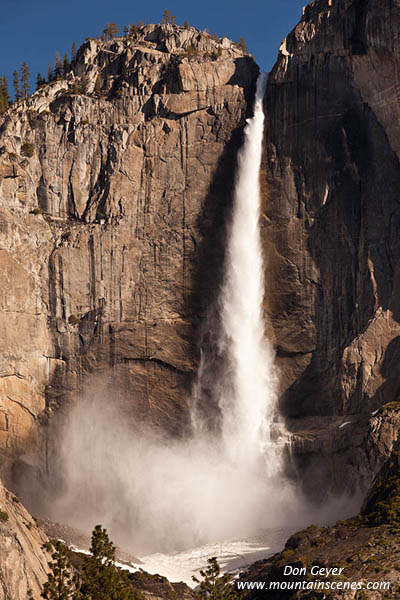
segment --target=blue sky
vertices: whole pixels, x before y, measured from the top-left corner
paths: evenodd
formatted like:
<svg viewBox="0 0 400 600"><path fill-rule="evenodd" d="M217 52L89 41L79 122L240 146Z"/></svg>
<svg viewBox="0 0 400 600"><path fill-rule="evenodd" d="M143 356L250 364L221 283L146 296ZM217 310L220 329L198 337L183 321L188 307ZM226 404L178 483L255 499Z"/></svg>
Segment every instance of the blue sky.
<svg viewBox="0 0 400 600"><path fill-rule="evenodd" d="M195 2L184 2L180 0L152 0L136 2L132 0L70 0L62 2L58 0L1 0L2 5L0 27L0 76L7 75L11 89L12 73L15 68L19 69L23 60L27 62L31 72L32 88L38 71L45 75L51 62L54 66L56 50L63 57L65 52L70 53L72 41L78 46L88 37L96 37L101 34L107 21L115 21L121 30L125 24L141 21L159 22L166 7L175 15L177 24L183 24L186 19L200 29L209 28L210 32L229 37L237 42L243 36L250 50L263 70L269 70L275 61L281 40L290 31L300 18L305 0L202 0Z"/></svg>

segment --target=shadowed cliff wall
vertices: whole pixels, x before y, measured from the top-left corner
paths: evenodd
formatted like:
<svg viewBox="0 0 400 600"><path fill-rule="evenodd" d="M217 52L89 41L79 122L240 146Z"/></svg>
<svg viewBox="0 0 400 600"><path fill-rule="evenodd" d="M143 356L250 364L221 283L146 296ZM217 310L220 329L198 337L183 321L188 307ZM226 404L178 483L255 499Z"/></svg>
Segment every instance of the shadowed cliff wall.
<svg viewBox="0 0 400 600"><path fill-rule="evenodd" d="M267 195L264 218L264 241L270 258L269 271L271 278L268 310L275 333L278 357L282 374L282 408L288 418L288 425L298 436L299 460L303 468L317 460L315 453L320 453L326 464L325 482L363 481L366 485L376 467L377 454L369 438L380 428L370 414L387 402L399 399L399 378L395 364L399 359L396 340L400 334L399 313L400 223L399 104L399 43L400 5L397 1L375 0L360 2L345 0L319 0L306 7L300 23L283 42L276 65L270 75L265 105L268 117L264 167ZM395 427L386 439L389 447L397 431Z"/></svg>

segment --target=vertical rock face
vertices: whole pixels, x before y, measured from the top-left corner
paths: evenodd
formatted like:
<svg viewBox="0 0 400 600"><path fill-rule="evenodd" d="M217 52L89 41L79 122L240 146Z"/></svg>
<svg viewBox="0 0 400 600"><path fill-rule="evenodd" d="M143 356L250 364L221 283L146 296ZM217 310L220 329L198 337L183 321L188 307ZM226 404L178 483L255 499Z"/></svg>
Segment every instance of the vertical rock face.
<svg viewBox="0 0 400 600"><path fill-rule="evenodd" d="M88 374L101 375L111 393L121 395L133 410L136 420L144 420L178 435L184 428L188 417L186 401L197 359L197 322L214 291L222 258L223 211L230 195L233 168L249 99L253 94L258 68L251 57L225 38L220 40L191 28L148 25L133 36L103 42L89 39L81 48L69 74L43 87L25 101L17 103L5 115L0 131L0 290L2 341L0 355L0 453L11 458L41 446L38 424L40 420L79 392Z"/></svg>
<svg viewBox="0 0 400 600"><path fill-rule="evenodd" d="M295 419L317 415L336 430L340 422L334 416L351 415L342 421L360 420L367 432L369 415L383 404L400 398L398 369L400 336L399 289L400 279L400 218L399 53L400 2L393 0L318 0L305 7L302 20L282 44L277 62L270 76L266 101L268 118L265 159L266 203L264 218L264 241L270 259L269 272L268 309L275 334L279 360L282 367L283 407L287 416ZM356 449L349 438L338 452L347 453L348 467L356 473L359 463L350 465L349 451ZM376 460L367 454L364 458L374 471ZM296 429L300 425L292 420L289 425Z"/></svg>
<svg viewBox="0 0 400 600"><path fill-rule="evenodd" d="M49 556L41 547L48 540L44 533L31 516L14 495L3 487L0 481L0 600L7 600L39 600L41 596L41 588L47 577Z"/></svg>

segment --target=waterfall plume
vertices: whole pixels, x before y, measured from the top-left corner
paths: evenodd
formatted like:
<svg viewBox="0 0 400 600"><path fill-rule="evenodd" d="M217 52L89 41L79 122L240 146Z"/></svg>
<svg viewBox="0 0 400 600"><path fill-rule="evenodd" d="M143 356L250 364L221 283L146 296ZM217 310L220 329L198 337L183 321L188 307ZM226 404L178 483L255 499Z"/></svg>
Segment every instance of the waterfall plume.
<svg viewBox="0 0 400 600"><path fill-rule="evenodd" d="M222 415L223 434L227 450L233 459L241 461L244 455L247 462L254 461L268 450L266 463L268 476L274 474L280 469L279 451L277 445L270 442L276 406L277 386L273 351L264 334L263 302L265 286L264 275L264 265L259 225L261 200L260 196L259 173L261 160L264 125L263 100L267 75L261 74L258 79L254 107L254 116L248 120L244 132L244 143L239 152L232 214L227 243L225 275L220 297L221 319L220 351L227 354L227 369L223 376L223 385L219 386L219 401Z"/></svg>
<svg viewBox="0 0 400 600"><path fill-rule="evenodd" d="M56 469L64 475L64 485L58 498L52 498L51 513L53 517L88 529L98 522L104 524L118 543L135 552L168 551L198 546L202 544L246 536L265 527L288 524L289 505L293 502L292 490L282 476L282 447L273 430L280 427L276 415L276 378L273 352L264 334L263 306L264 290L264 267L259 227L260 209L259 175L263 138L265 74L258 78L253 117L248 119L244 132L244 142L239 154L231 217L228 227L225 265L219 298L219 331L217 352L225 359L213 382L212 397L218 413L218 427L207 429L201 421L201 391L206 353L200 366L193 404L193 434L181 440L155 434L140 425L131 430L109 391L87 390L69 413L59 434L61 441L60 459Z"/></svg>

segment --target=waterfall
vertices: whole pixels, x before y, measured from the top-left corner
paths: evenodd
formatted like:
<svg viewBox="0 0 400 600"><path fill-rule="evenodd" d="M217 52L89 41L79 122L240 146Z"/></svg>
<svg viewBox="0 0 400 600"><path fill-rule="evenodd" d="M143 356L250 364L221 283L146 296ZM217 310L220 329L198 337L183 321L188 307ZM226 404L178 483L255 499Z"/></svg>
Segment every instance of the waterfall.
<svg viewBox="0 0 400 600"><path fill-rule="evenodd" d="M217 358L205 346L193 397L193 433L186 438L172 439L145 429L132 431L117 403L109 402L108 393L97 392L92 386L69 412L60 435L62 439L59 462L66 483L61 497L51 502L53 516L87 529L99 522L108 527L116 542L135 553L154 551L169 552L244 537L266 528L289 524L289 516L297 501L290 486L282 475L282 446L279 437L281 427L276 414L277 385L273 352L264 334L263 306L265 283L260 228L260 200L259 177L263 137L265 74L258 78L253 118L248 119L244 132L244 142L239 154L231 216L228 226L224 274L219 294L218 327L209 327L210 339L217 337Z"/></svg>
<svg viewBox="0 0 400 600"><path fill-rule="evenodd" d="M264 127L263 100L267 77L263 73L258 77L254 108L254 116L248 120L244 132L244 143L239 152L231 221L228 236L224 279L220 296L222 330L219 342L220 350L227 355L228 368L224 375L224 385L218 386L220 390L219 404L221 409L225 444L232 458L237 461L245 458L248 463L254 462L268 447L268 473L273 475L279 467L277 445L271 442L277 394L273 351L264 334L263 305L265 284L264 279L264 266L259 225L261 204L259 177Z"/></svg>
<svg viewBox="0 0 400 600"><path fill-rule="evenodd" d="M202 353L195 394L194 425L199 432L204 426L198 408L202 401L202 390L209 389L220 410L222 452L226 459L235 463L238 469L249 470L262 468L262 477L267 478L279 475L282 469L282 447L285 443L284 428L280 422L277 411L277 377L274 365L274 351L265 336L263 308L265 286L263 257L260 230L261 197L259 180L264 128L263 100L266 83L266 74L260 73L257 83L253 117L248 119L244 131L244 142L238 154L231 218L228 224L226 252L223 279L219 295L218 310L219 331L217 343L217 354L222 360L224 367L214 370L214 356L207 356L207 352ZM211 320L207 326L212 330L216 324Z"/></svg>

